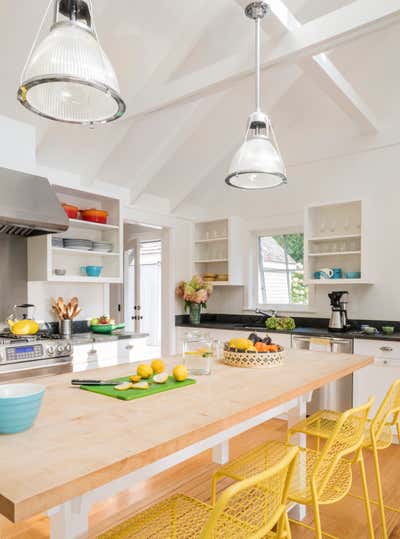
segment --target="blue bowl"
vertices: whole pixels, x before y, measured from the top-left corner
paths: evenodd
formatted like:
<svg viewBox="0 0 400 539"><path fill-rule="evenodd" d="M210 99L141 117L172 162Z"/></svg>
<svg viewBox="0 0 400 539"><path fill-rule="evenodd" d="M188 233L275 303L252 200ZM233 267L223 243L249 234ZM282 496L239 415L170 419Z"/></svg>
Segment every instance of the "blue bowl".
<svg viewBox="0 0 400 539"><path fill-rule="evenodd" d="M103 267L101 266L86 266L86 274L91 277L99 277L102 271Z"/></svg>
<svg viewBox="0 0 400 539"><path fill-rule="evenodd" d="M345 276L346 279L357 279L361 278L361 272L357 271L353 271L351 272L345 272L344 276Z"/></svg>
<svg viewBox="0 0 400 539"><path fill-rule="evenodd" d="M11 434L24 431L30 428L34 422L39 412L44 394L44 387L37 384L29 383L21 383L19 384L10 384L0 385L0 434Z"/></svg>

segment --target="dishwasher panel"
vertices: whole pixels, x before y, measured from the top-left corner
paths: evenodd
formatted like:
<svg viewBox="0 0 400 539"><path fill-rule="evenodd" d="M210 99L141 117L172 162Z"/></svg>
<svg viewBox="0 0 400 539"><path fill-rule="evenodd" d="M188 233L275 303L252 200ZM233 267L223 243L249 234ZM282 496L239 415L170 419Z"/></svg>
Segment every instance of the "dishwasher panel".
<svg viewBox="0 0 400 539"><path fill-rule="evenodd" d="M331 409L337 411L345 411L353 406L353 375L349 375L318 389L313 392L312 400L307 406L307 414L310 415L319 410L326 409ZM333 353L353 353L353 339L332 338L328 337L318 338L314 340L318 341L317 348ZM298 349L313 350L313 337L292 335L292 347Z"/></svg>

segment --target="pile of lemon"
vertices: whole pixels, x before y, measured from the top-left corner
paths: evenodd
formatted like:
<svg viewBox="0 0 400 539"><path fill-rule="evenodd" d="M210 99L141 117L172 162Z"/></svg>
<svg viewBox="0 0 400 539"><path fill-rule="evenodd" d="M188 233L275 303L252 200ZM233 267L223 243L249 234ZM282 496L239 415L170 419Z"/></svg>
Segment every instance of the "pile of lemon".
<svg viewBox="0 0 400 539"><path fill-rule="evenodd" d="M149 364L140 364L137 368L136 375L130 376L130 382L125 382L116 386L114 388L118 390L137 389L147 389L150 387L149 380L157 384L163 384L167 382L169 378L165 364L161 359L154 359L149 366ZM182 382L186 380L188 376L188 369L183 365L176 365L172 371L172 375L177 382Z"/></svg>

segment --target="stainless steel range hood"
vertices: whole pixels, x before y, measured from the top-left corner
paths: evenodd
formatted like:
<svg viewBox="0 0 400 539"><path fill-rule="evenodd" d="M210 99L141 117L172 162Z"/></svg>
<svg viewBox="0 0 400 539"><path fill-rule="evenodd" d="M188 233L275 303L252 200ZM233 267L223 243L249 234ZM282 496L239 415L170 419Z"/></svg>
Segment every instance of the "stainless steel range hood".
<svg viewBox="0 0 400 539"><path fill-rule="evenodd" d="M69 224L68 219L49 182L46 178L3 168L0 168L0 232L23 237L63 232L68 229Z"/></svg>

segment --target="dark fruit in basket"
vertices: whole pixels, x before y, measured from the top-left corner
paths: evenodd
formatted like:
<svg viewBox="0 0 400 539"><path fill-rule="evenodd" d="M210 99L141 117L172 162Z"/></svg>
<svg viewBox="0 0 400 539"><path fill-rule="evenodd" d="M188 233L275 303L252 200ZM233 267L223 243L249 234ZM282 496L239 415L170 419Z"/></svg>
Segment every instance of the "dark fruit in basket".
<svg viewBox="0 0 400 539"><path fill-rule="evenodd" d="M272 343L272 339L269 336L265 337L263 340L262 338L262 342L268 345L270 345Z"/></svg>
<svg viewBox="0 0 400 539"><path fill-rule="evenodd" d="M262 339L255 333L251 333L248 338L251 342L252 340L253 346L256 343L261 341Z"/></svg>

